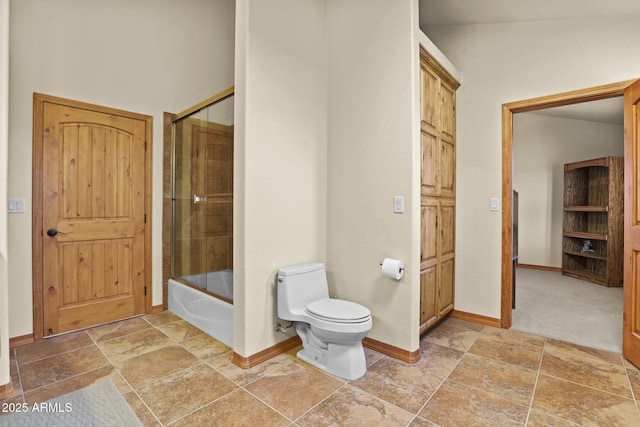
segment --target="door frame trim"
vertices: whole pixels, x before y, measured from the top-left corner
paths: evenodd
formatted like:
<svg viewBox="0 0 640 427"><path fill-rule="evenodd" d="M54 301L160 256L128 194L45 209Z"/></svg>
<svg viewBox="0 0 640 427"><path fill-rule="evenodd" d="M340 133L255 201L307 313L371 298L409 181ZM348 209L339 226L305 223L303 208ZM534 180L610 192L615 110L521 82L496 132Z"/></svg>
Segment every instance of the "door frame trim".
<svg viewBox="0 0 640 427"><path fill-rule="evenodd" d="M512 321L512 253L513 249L512 244L513 233L512 226L512 219L513 161L513 114L609 98L623 96L625 88L638 79L634 79L625 81L551 95L502 104L502 223L501 292L501 327L507 329L511 327ZM625 159L625 163L631 160Z"/></svg>
<svg viewBox="0 0 640 427"><path fill-rule="evenodd" d="M33 315L33 337L35 342L43 339L44 326L43 277L43 251L42 236L43 206L42 199L43 195L42 174L43 152L43 134L38 130L43 128L44 114L44 106L46 102L139 120L145 122L146 145L145 156L145 204L146 220L144 244L145 248L145 258L144 262L145 276L145 285L148 289L145 295L145 314L152 313L152 288L151 284L152 266L152 150L152 116L52 96L33 92L32 173L32 269Z"/></svg>

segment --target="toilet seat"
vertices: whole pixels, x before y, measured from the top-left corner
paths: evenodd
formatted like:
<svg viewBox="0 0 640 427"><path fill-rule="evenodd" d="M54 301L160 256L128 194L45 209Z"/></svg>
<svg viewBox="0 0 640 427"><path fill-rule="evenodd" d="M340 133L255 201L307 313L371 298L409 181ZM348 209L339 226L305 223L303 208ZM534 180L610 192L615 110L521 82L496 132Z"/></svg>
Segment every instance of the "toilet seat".
<svg viewBox="0 0 640 427"><path fill-rule="evenodd" d="M305 309L305 312L312 317L329 322L340 323L361 323L369 321L371 313L367 308L359 304L349 301L337 299L321 299L308 304Z"/></svg>

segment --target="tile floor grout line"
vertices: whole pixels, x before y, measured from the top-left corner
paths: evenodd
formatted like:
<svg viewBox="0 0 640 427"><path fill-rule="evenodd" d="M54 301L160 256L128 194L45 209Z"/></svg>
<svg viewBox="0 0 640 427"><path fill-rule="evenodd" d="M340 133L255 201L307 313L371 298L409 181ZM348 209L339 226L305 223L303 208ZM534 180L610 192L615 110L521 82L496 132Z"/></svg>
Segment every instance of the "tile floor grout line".
<svg viewBox="0 0 640 427"><path fill-rule="evenodd" d="M124 376L119 369L111 359L104 351L92 335L88 332L87 332L90 337L94 342L98 349L108 361L113 368L122 380L129 386L131 390L147 409L148 411L161 426L165 425L160 421L156 415L142 398L137 391L133 386ZM126 397L120 391L120 393L126 401ZM130 335L131 334L126 334L122 336ZM132 406L127 402L130 407Z"/></svg>
<svg viewBox="0 0 640 427"><path fill-rule="evenodd" d="M452 373L459 365L464 358L468 351L467 349L463 354L457 361L449 370L449 371L438 386L427 400L415 414L414 419L418 417L420 412L422 412L440 389L444 384L450 377ZM421 418L435 424L434 422L426 419L427 418L419 417Z"/></svg>
<svg viewBox="0 0 640 427"><path fill-rule="evenodd" d="M623 399L633 401L635 404L635 399L631 390L631 397L624 396L616 393L598 388L588 385L584 384L564 378L555 376L556 375L551 375L547 373L542 373L540 374L557 380L566 382L583 387L599 392L608 394L609 395L618 397Z"/></svg>
<svg viewBox="0 0 640 427"><path fill-rule="evenodd" d="M483 333L486 327L485 327L480 331L476 331L480 333L479 334L464 352L454 365L450 368L448 373L442 380L441 382L431 395L415 414L411 422L413 422L426 407L436 394L448 379L453 382L460 383L449 378L453 372L460 364L464 358L469 352L473 345ZM440 425L426 418L421 417L419 418L424 419L433 424ZM458 329L463 330L470 330L461 327L457 327ZM422 342L422 338L428 336L426 334L418 340ZM453 350L456 350L449 347L443 346L443 347Z"/></svg>
<svg viewBox="0 0 640 427"><path fill-rule="evenodd" d="M439 385L435 388L433 392L428 398L422 406L418 409L414 415L412 420L411 421L408 425L410 425L415 419L419 417L419 415L426 407L440 389L444 384L452 371L456 368L454 366L450 371L445 378L443 378ZM420 418L437 425L436 423L423 417L420 417ZM457 366L457 365L460 361L457 362L455 366Z"/></svg>
<svg viewBox="0 0 640 427"><path fill-rule="evenodd" d="M242 386L241 389L260 402L283 417L292 424L295 421L291 419L280 411L265 401L250 391L246 389Z"/></svg>
<svg viewBox="0 0 640 427"><path fill-rule="evenodd" d="M89 345L85 345L71 349L66 350L55 353L47 356L24 363L23 364L23 365L27 365L45 360L49 358L65 354L85 348L89 347L93 344L87 344ZM44 340L51 339L49 338L44 338L43 340L38 342L45 342ZM16 356L16 361L18 361L18 355L16 351L15 358ZM34 344L36 343L32 343L30 344L25 344L28 345ZM81 331L86 333L86 330Z"/></svg>
<svg viewBox="0 0 640 427"><path fill-rule="evenodd" d="M298 419L308 412L308 410L298 417L293 420L283 414L275 408L259 397L245 387L255 382L266 376L266 374L264 374L241 386L241 388L267 406L275 411L279 414L283 416L293 424L296 424L296 420ZM334 376L308 363L303 361L295 356L293 356L294 362L299 364L305 369L310 369L316 372L321 373L331 378L335 378ZM319 403L323 401L338 390L349 382L343 382L339 387L324 398L317 404L313 406L315 408ZM274 370L277 372L279 369Z"/></svg>
<svg viewBox="0 0 640 427"><path fill-rule="evenodd" d="M484 334L487 327L485 326L480 333L470 345L455 365L450 370L445 379L450 381L480 392L489 394L526 408L529 412L530 407L517 401L511 399L483 389L470 385L461 382L451 378L450 377L453 372L457 367L469 354L473 356L483 358L495 362L503 363L509 366L519 369L531 372L535 372L535 371L517 364L513 364L486 356L480 355L470 352L473 346L482 335ZM426 407L427 403L432 399L433 395L432 395L424 406ZM544 354L544 344L541 349ZM536 375L536 384L537 382L537 373ZM423 407L421 411L425 408ZM429 422L433 421L428 420Z"/></svg>
<svg viewBox="0 0 640 427"><path fill-rule="evenodd" d="M536 372L536 376L531 396L529 403L525 420L525 426L528 424L532 409L534 399L537 388L539 377L541 373L541 369L543 361L545 354L545 348L547 340L545 337L541 351L540 359L538 364L538 368Z"/></svg>
<svg viewBox="0 0 640 427"><path fill-rule="evenodd" d="M188 417L203 409L208 407L228 396L233 393L238 392L241 388L237 388L228 393L220 396L204 405L200 406L172 421L166 424L160 423L163 427L170 426L175 423Z"/></svg>
<svg viewBox="0 0 640 427"><path fill-rule="evenodd" d="M168 425L172 424L216 402L243 387L209 364L208 361L201 358L194 354L188 349L184 347L181 343L161 329L159 326L167 325L184 319L179 319L163 323L159 325L156 325L152 323L145 318L142 318L154 328L166 336L181 348L199 360L200 361L196 365L201 363L209 367L219 374L228 381L239 387L219 397L205 405L199 407L177 419L170 422ZM156 415L147 404L134 387L129 384L136 395L159 423L162 426L166 426L157 417ZM144 385L144 387L161 382L165 379L173 376L192 368L195 364L165 377L156 380ZM213 359L226 355L233 350L230 350L214 357ZM208 335L203 330L201 334ZM146 354L146 352L140 354Z"/></svg>
<svg viewBox="0 0 640 427"><path fill-rule="evenodd" d="M302 417L309 413L320 405L336 393L341 389L345 387L350 383L346 382L344 383L343 383L332 392L330 393L314 405L313 405L297 417L292 421L295 425ZM351 387L358 388L354 386L353 386Z"/></svg>
<svg viewBox="0 0 640 427"><path fill-rule="evenodd" d="M21 391L22 401L24 403L26 403L26 400L25 393L22 381L22 378L20 366L18 362L17 355L15 348L14 349L10 349L14 352L14 362L16 366L16 369L18 373L18 378L20 386Z"/></svg>
<svg viewBox="0 0 640 427"><path fill-rule="evenodd" d="M553 348L549 348L550 351L581 358L587 359L591 361L599 362L603 364L607 364L626 369L624 362L620 364L613 363L596 356L594 356L588 353L583 353L577 354L571 351L560 348L555 348L551 347ZM576 349L581 351L581 347L584 348L589 349L589 347L581 346L574 344L568 343ZM609 352L607 353L621 357L623 356L617 353ZM547 349L547 343L549 339L545 337L545 349ZM601 350L595 349L596 350L606 352L605 350ZM549 344L549 346L553 346L553 344Z"/></svg>
<svg viewBox="0 0 640 427"><path fill-rule="evenodd" d="M629 369L625 366L623 364L625 371L625 373L632 397L636 406L636 410L637 410L639 417L640 415L640 407L638 402L638 398L636 395L635 391L631 382L630 374L629 373ZM624 360L622 360L623 362L624 364Z"/></svg>
<svg viewBox="0 0 640 427"><path fill-rule="evenodd" d="M585 387L629 400L633 400L638 409L638 403L629 377L627 368L624 364L624 360L622 360L623 366L600 359L596 359L589 357L578 355L577 356L591 360L597 360L601 364L615 367L616 369L621 367L625 371L625 375L631 396L631 398L606 390L571 380L546 373L539 372L543 375L574 384ZM574 353L564 351L555 349L548 349L547 344L549 338L546 338L543 356L549 350L552 355L555 351L572 356L576 356ZM621 359L622 355L620 355ZM574 345L574 344L568 343Z"/></svg>

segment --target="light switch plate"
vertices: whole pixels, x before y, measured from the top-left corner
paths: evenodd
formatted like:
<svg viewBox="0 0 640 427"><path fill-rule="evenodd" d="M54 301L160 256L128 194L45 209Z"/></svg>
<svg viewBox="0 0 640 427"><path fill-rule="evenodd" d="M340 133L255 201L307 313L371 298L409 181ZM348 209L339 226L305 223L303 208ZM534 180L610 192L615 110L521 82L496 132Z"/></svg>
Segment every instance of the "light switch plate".
<svg viewBox="0 0 640 427"><path fill-rule="evenodd" d="M394 196L394 213L404 213L404 197L402 196Z"/></svg>
<svg viewBox="0 0 640 427"><path fill-rule="evenodd" d="M495 212L499 211L499 198L490 198L490 211Z"/></svg>
<svg viewBox="0 0 640 427"><path fill-rule="evenodd" d="M26 211L25 206L27 201L23 198L9 198L8 201L8 213L25 213Z"/></svg>

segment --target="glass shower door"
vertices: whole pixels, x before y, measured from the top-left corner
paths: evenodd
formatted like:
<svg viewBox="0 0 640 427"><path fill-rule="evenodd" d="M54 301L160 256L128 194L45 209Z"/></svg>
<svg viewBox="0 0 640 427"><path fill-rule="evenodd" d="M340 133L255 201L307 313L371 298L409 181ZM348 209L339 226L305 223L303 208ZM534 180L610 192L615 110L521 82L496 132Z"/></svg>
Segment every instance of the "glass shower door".
<svg viewBox="0 0 640 427"><path fill-rule="evenodd" d="M233 123L225 124L225 114L221 114L221 105L215 104L174 122L173 224L172 276L182 281L227 299L232 299L232 289L219 289L218 278L224 276L232 277L233 250ZM222 112L230 110L228 103ZM230 98L231 110L233 103Z"/></svg>

